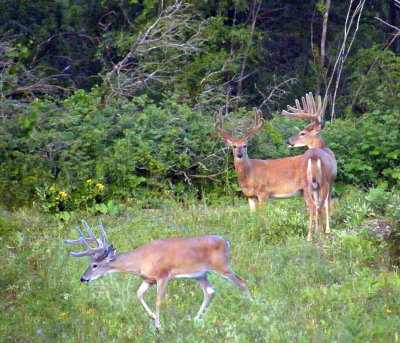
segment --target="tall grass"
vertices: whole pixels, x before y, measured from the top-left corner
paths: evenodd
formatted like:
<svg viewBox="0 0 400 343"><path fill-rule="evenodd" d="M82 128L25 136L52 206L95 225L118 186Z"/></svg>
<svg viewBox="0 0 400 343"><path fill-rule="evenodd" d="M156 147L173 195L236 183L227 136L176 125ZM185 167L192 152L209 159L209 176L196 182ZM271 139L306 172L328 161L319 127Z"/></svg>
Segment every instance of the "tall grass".
<svg viewBox="0 0 400 343"><path fill-rule="evenodd" d="M374 244L361 224L368 216L368 206L362 198L349 192L338 204L333 220L334 234L324 239L320 234L312 244L305 242L307 214L302 198L268 203L265 210L249 215L247 204L242 199L234 205L214 206L202 203L186 206L176 203L169 203L159 209L132 208L121 212L118 216L101 216L110 241L119 252L125 252L153 240L170 237L189 237L217 233L231 241L231 264L235 272L245 279L255 301L251 303L240 289L217 275L211 274L209 279L218 291L201 321L191 321L201 305L203 294L196 281L182 279L169 281L161 309L161 330L157 331L136 299L136 291L142 280L137 276L121 274L108 274L95 281L88 287L78 281L88 265L88 259L69 257L69 251L75 247L63 243L63 238L76 238L74 227L84 218L94 229L97 225L97 218L78 213L67 223L58 223L51 217L32 209L26 209L10 212L3 211L0 218L2 256L0 284L1 300L1 320L0 337L5 342L180 342L355 342L398 342L400 333L400 277L392 266L384 244ZM146 301L154 310L155 300L155 286L145 296Z"/></svg>

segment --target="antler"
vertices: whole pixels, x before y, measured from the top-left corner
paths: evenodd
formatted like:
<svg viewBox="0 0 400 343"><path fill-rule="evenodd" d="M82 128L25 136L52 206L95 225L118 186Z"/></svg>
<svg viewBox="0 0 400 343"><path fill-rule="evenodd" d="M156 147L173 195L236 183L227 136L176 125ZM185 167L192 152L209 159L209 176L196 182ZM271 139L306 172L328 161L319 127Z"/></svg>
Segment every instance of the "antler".
<svg viewBox="0 0 400 343"><path fill-rule="evenodd" d="M251 135L263 127L264 123L264 119L262 117L262 113L261 111L254 108L255 116L255 122L254 126L250 131L246 131L244 134L244 138L243 139L247 140ZM214 116L215 120L215 129L223 135L233 141L235 138L232 134L222 128L222 115L221 111L217 112L216 112Z"/></svg>
<svg viewBox="0 0 400 343"><path fill-rule="evenodd" d="M88 250L78 253L70 252L71 256L76 257L88 256L95 255L93 259L103 254L107 251L108 244L107 237L102 225L101 219L99 217L99 225L100 235L98 239L89 227L85 220L81 220L84 226L90 237L85 237L85 236L78 226L76 226L76 230L77 230L80 236L77 240L64 240L65 243L74 244L83 244ZM98 246L95 249L89 246L90 243L94 243Z"/></svg>
<svg viewBox="0 0 400 343"><path fill-rule="evenodd" d="M255 118L255 122L254 126L250 131L246 131L244 134L244 139L247 140L250 136L263 127L265 121L264 120L262 117L262 112L259 110L255 108L254 107Z"/></svg>
<svg viewBox="0 0 400 343"><path fill-rule="evenodd" d="M321 122L323 118L324 113L326 109L327 103L326 98L322 101L321 95L317 97L317 103L315 103L314 98L312 92L301 98L302 102L303 108L302 108L298 99L295 100L296 107L288 106L288 111L284 110L282 111L282 115L294 118L299 118L306 119L317 122Z"/></svg>
<svg viewBox="0 0 400 343"><path fill-rule="evenodd" d="M216 112L214 116L214 120L215 122L214 127L216 131L217 131L228 138L233 141L235 139L232 134L222 128L222 112L221 110L217 112Z"/></svg>

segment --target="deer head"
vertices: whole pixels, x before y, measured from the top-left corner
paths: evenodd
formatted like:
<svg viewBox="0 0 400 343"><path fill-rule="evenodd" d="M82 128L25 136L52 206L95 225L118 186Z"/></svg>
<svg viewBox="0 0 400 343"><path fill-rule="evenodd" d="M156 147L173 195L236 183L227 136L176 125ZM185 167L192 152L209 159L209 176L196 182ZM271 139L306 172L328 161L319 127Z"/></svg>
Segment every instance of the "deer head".
<svg viewBox="0 0 400 343"><path fill-rule="evenodd" d="M99 219L99 225L100 235L98 239L83 219L82 222L89 236L90 237L85 237L85 236L78 226L76 228L80 236L77 240L64 240L65 243L74 244L83 244L87 249L86 251L78 253L70 252L71 256L78 257L89 256L91 260L90 264L81 279L81 283L88 283L104 274L109 273L114 271L112 265L113 262L116 256L116 249L113 248L113 245L107 247L107 237L102 225L101 219ZM96 244L96 248L93 248L88 244Z"/></svg>
<svg viewBox="0 0 400 343"><path fill-rule="evenodd" d="M222 112L220 111L215 113L215 130L223 135L223 141L228 145L232 147L235 161L242 161L248 158L247 151L247 142L251 135L252 135L264 126L264 120L262 117L262 113L260 110L254 109L255 117L254 115L255 121L253 128L249 131L245 131L242 139L237 139L234 134L227 131L223 129L222 122Z"/></svg>
<svg viewBox="0 0 400 343"><path fill-rule="evenodd" d="M317 143L315 142L321 140L318 133L324 128L325 124L323 120L323 116L327 105L326 98L322 101L321 96L318 96L316 104L313 95L311 92L302 97L302 107L299 100L295 99L296 107L292 107L288 105L288 111L282 111L282 115L293 118L297 118L310 120L311 122L306 128L290 138L287 142L289 147L301 147L305 146L312 147Z"/></svg>

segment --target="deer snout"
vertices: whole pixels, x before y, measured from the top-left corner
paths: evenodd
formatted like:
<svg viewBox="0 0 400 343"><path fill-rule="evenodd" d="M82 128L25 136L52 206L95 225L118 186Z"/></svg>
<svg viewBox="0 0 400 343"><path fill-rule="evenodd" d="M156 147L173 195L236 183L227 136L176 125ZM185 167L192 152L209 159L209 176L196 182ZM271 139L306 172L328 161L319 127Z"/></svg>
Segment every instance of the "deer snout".
<svg viewBox="0 0 400 343"><path fill-rule="evenodd" d="M79 280L83 283L89 283L90 280L83 277Z"/></svg>
<svg viewBox="0 0 400 343"><path fill-rule="evenodd" d="M287 146L289 147L293 147L294 146L290 140L290 138L286 143Z"/></svg>

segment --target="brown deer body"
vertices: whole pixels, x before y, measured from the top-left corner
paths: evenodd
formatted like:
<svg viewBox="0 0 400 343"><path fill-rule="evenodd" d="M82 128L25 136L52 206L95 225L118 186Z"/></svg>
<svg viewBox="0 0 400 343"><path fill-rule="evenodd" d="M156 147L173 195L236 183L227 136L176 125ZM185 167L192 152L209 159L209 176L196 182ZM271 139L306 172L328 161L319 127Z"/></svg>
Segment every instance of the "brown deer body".
<svg viewBox="0 0 400 343"><path fill-rule="evenodd" d="M313 121L305 129L290 139L288 143L291 147L309 146L305 154L287 158L261 160L257 159L249 159L247 153L247 141L252 134L261 129L264 123L260 110L255 110L255 126L249 131L245 131L243 139L237 139L234 135L223 129L222 124L222 115L219 111L215 116L215 129L222 134L224 142L232 147L235 168L238 178L238 183L249 202L250 210L254 212L258 201L260 208L270 198L282 199L291 197L299 194L303 196L309 210L308 241L312 240L312 229L315 217L315 225L318 226L318 221L321 222L322 208L326 209L326 226L325 233L330 233L329 221L330 197L332 185L336 177L336 161L334 155L330 149L326 147L318 133L323 129L323 123L320 119L325 109L326 103L321 104L321 98L316 105L311 93L303 99L303 110L296 99L296 107L288 107L290 112L283 111L283 115L308 119Z"/></svg>
<svg viewBox="0 0 400 343"><path fill-rule="evenodd" d="M296 99L296 107L292 107L288 106L289 111L283 111L282 114L289 117L307 119L312 122L303 130L289 139L288 144L289 147L308 147L309 149L305 152L303 161L301 165L301 171L303 187L303 195L309 209L308 241L312 239L312 229L314 218L316 230L322 221L322 212L325 208L325 218L326 222L325 229L325 233L331 233L329 220L331 205L331 195L332 187L337 175L337 164L334 154L325 144L319 133L324 127L323 116L326 106L326 101L322 101L320 96L316 105L312 93L308 93L302 100L303 108L301 107L300 102Z"/></svg>
<svg viewBox="0 0 400 343"><path fill-rule="evenodd" d="M269 159L265 160L257 159L249 159L247 153L247 142L251 135L260 129L263 125L264 121L261 117L261 111L255 110L255 125L252 130L245 132L243 139L236 139L233 134L226 131L222 128L222 124L221 113L216 114L216 118L215 129L223 135L223 141L232 147L234 158L235 171L238 177L238 183L243 193L248 199L251 212L255 210L257 202L261 208L269 197L279 199L288 198L302 193L302 187L301 172L298 167L301 164L302 156L289 157L277 159Z"/></svg>
<svg viewBox="0 0 400 343"><path fill-rule="evenodd" d="M137 292L137 297L149 317L154 319L156 328L160 328L160 320L159 316L161 303L168 281L175 278L192 278L198 281L204 293L204 300L195 318L200 318L204 310L213 296L214 290L207 278L207 272L211 271L216 272L236 284L247 294L248 298L252 300L251 295L243 279L237 276L230 267L230 245L228 241L219 236L207 236L191 238L172 238L155 241L127 253L117 254L112 245L107 248L107 239L100 220L100 239L96 238L86 223L82 221L90 237L85 237L77 226L80 238L73 241L66 240L65 243L76 244L83 244L89 249L81 253L71 253L73 257L91 256L92 261L82 277L80 282L87 283L107 273L118 272L135 274L143 277L143 282ZM156 310L154 314L143 299L143 295L153 284L157 285ZM90 248L89 243L96 243L98 248Z"/></svg>

